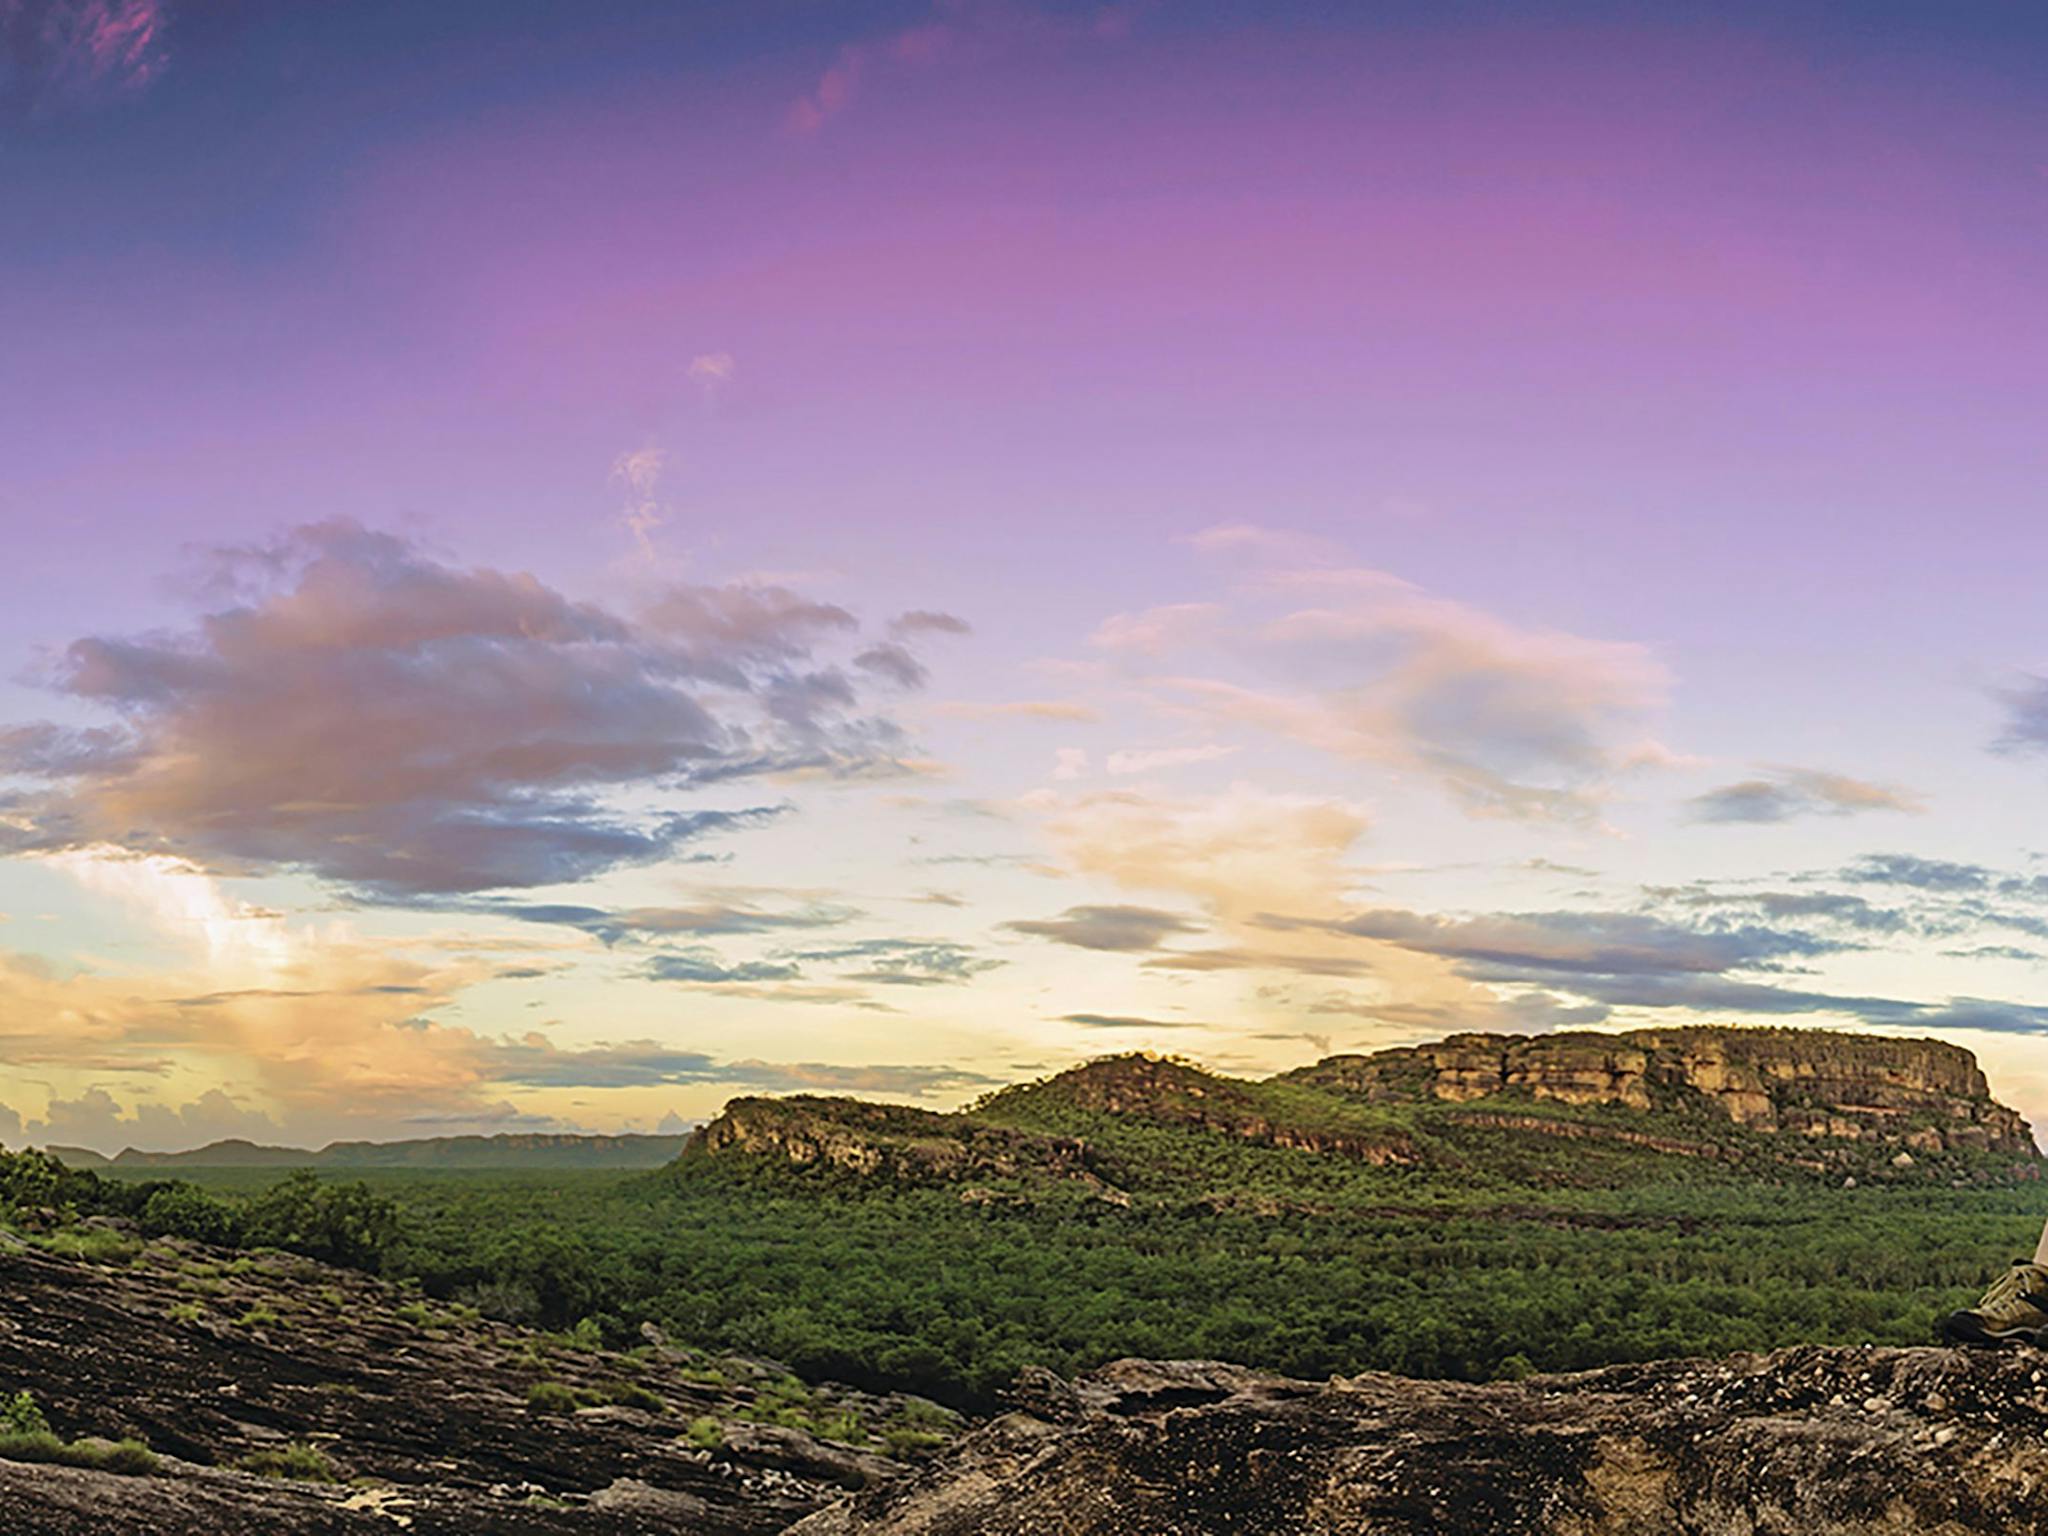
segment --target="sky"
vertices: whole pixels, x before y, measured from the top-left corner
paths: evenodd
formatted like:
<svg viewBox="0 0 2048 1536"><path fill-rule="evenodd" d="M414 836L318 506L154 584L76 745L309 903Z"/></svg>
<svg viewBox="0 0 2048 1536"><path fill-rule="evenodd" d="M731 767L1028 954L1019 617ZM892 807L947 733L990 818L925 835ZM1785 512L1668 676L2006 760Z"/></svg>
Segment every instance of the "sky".
<svg viewBox="0 0 2048 1536"><path fill-rule="evenodd" d="M2048 643L2039 595L2048 560L2048 19L2013 4L939 3L0 0L0 1141L142 1147L529 1130L673 1130L742 1093L847 1092L941 1107L1102 1054L1142 1048L1253 1075L1448 1033L1739 1022L1938 1036L1977 1051L2001 1097L2048 1124Z"/></svg>

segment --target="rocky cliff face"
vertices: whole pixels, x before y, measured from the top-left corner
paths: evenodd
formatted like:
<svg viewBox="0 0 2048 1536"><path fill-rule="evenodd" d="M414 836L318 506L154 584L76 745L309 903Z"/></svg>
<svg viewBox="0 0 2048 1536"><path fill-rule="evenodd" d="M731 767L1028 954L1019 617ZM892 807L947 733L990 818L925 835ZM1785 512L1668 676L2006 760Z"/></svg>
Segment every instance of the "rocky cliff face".
<svg viewBox="0 0 2048 1536"><path fill-rule="evenodd" d="M1984 1076L1969 1051L1941 1042L1795 1029L1694 1028L1529 1036L1462 1033L1435 1044L1329 1059L1288 1077L1378 1102L1434 1100L1460 1103L1502 1097L1695 1113L1763 1130L1810 1138L1895 1143L1910 1154L1961 1150L2034 1158L2032 1132L2020 1115L1992 1099Z"/></svg>
<svg viewBox="0 0 2048 1536"><path fill-rule="evenodd" d="M1804 1349L1721 1361L1677 1361L1483 1387L1372 1375L1315 1385L1216 1364L1125 1361L1069 1385L1043 1373L1027 1383L1016 1412L977 1431L916 1479L857 1495L794 1525L791 1536L1354 1536L1448 1536L1490 1532L1543 1536L2000 1536L2048 1529L2048 1377L2039 1354L1991 1356L1929 1350Z"/></svg>
<svg viewBox="0 0 2048 1536"><path fill-rule="evenodd" d="M970 1176L1012 1177L1029 1172L1090 1182L1080 1141L983 1124L966 1117L850 1099L798 1096L779 1099L747 1098L730 1101L721 1115L692 1135L683 1155L702 1156L730 1149L775 1157L801 1167L834 1168L865 1176L881 1175L907 1179L953 1179Z"/></svg>

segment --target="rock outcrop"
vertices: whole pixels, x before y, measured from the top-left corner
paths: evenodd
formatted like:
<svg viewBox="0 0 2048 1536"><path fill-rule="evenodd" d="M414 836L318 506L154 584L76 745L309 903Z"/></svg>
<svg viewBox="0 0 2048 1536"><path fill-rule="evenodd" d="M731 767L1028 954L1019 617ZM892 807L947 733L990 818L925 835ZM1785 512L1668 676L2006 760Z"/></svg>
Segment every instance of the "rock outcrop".
<svg viewBox="0 0 2048 1536"><path fill-rule="evenodd" d="M1466 1102L1505 1097L1587 1106L1612 1105L1635 1111L1667 1110L1815 1140L1868 1141L1928 1154L1953 1150L2035 1158L2031 1129L2020 1115L1994 1100L1971 1052L1942 1042L1801 1029L1690 1028L1530 1036L1461 1033L1436 1043L1363 1055L1335 1056L1287 1077L1378 1103L1424 1101Z"/></svg>
<svg viewBox="0 0 2048 1536"><path fill-rule="evenodd" d="M2048 1529L2048 1374L2040 1354L1974 1355L1946 1350L1804 1349L1718 1361L1676 1361L1491 1385L1421 1382L1380 1375L1306 1384L1219 1364L1124 1361L1069 1385L1043 1373L1026 1382L1017 1411L977 1430L916 1478L856 1495L793 1526L792 1536L1394 1536L2006 1536Z"/></svg>
<svg viewBox="0 0 2048 1536"><path fill-rule="evenodd" d="M1027 1173L1091 1181L1081 1141L983 1124L969 1117L844 1098L794 1096L786 1098L743 1098L730 1101L720 1115L691 1135L683 1156L701 1156L729 1150L768 1155L800 1167L836 1169L863 1176L946 1180L969 1176L1012 1177Z"/></svg>
<svg viewBox="0 0 2048 1536"><path fill-rule="evenodd" d="M244 1533L411 1532L416 1536L494 1532L692 1533L696 1536L766 1536L841 1494L904 1474L874 1435L907 1410L927 1435L947 1417L927 1403L800 1384L771 1362L677 1352L655 1335L633 1356L594 1349L449 1310L362 1275L279 1254L238 1256L159 1239L125 1265L95 1265L51 1257L0 1231L0 1398L26 1388L64 1439L140 1437L159 1458L155 1475L135 1476L0 1458L0 1532L25 1536L240 1536ZM249 1468L296 1442L335 1481L279 1479ZM536 1406L531 1390L550 1383L556 1400Z"/></svg>

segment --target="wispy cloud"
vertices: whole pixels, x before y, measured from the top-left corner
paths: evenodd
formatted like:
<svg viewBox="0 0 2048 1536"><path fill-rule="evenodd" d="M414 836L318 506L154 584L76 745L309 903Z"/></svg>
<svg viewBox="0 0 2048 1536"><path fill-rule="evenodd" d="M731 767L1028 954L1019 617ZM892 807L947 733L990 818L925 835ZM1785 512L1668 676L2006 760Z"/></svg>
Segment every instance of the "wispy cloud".
<svg viewBox="0 0 2048 1536"><path fill-rule="evenodd" d="M143 89L167 67L171 8L162 0L0 0L0 105L31 114L52 112Z"/></svg>
<svg viewBox="0 0 2048 1536"><path fill-rule="evenodd" d="M1840 774L1800 768L1777 768L1766 776L1732 783L1695 796L1690 803L1693 820L1714 823L1778 823L1805 816L1847 816L1875 810L1918 814L1925 810L1924 802L1910 792Z"/></svg>
<svg viewBox="0 0 2048 1536"><path fill-rule="evenodd" d="M1145 1017L1082 1012L1062 1015L1061 1021L1092 1029L1121 1030L1199 1029L1207 1026L1193 1021L1162 1020Z"/></svg>
<svg viewBox="0 0 2048 1536"><path fill-rule="evenodd" d="M1111 617L1097 628L1092 642L1166 713L1195 718L1225 733L1261 732L1341 758L1428 777L1474 815L1588 823L1621 775L1674 758L1650 733L1670 678L1646 647L1509 622L1468 604L1432 594L1386 572L1356 567L1312 566L1259 571L1226 602L1178 603ZM1230 553L1246 530L1208 538L1207 547Z"/></svg>
<svg viewBox="0 0 2048 1536"><path fill-rule="evenodd" d="M1203 932L1204 926L1177 913L1152 907L1128 905L1084 905L1071 907L1056 918L1012 921L1001 925L1009 931L1047 939L1067 946L1098 951L1131 952L1154 950L1168 937Z"/></svg>

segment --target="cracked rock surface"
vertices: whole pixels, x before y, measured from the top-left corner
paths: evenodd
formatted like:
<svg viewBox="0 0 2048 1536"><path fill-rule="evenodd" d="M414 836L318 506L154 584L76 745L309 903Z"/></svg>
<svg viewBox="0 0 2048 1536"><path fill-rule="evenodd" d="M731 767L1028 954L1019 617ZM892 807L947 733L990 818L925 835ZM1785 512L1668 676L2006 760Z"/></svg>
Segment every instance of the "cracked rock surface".
<svg viewBox="0 0 2048 1536"><path fill-rule="evenodd" d="M1014 1412L973 1432L912 1479L857 1494L794 1525L796 1536L1325 1536L1446 1536L1450 1533L1552 1533L1556 1536L1974 1536L2048 1529L2048 1358L2035 1353L1975 1354L1929 1349L1800 1348L1771 1354L1662 1362L1485 1386L1374 1375L1314 1384L1209 1363L1124 1361L1070 1384L1042 1375L1023 1382Z"/></svg>

